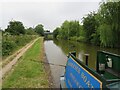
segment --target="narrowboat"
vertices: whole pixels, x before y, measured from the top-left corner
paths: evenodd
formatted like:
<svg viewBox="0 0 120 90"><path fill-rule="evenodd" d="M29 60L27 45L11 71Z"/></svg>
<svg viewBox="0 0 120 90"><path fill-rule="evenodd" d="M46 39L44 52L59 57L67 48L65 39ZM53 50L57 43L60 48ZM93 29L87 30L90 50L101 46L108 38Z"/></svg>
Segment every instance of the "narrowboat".
<svg viewBox="0 0 120 90"><path fill-rule="evenodd" d="M85 65L82 61L77 58L76 57L76 53L74 52L69 53L67 63L66 63L64 75L63 74L60 78L60 87L61 89L68 88L68 89L70 88L74 89L79 88L83 90L85 89L89 89L96 90L96 89L101 90L113 90L115 89L120 90L120 65L119 67L120 63L120 55L115 54L103 51L98 51L97 53L96 66L96 70L94 70L88 67L88 55L86 55L86 61Z"/></svg>

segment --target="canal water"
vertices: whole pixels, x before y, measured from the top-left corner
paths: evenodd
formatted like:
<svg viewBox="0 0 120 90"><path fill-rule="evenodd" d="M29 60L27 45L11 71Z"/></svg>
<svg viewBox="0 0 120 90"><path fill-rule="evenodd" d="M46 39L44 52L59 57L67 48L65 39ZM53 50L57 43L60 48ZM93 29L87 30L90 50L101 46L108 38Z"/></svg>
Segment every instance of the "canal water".
<svg viewBox="0 0 120 90"><path fill-rule="evenodd" d="M47 42L47 39L44 43L46 55L49 63L53 63L51 64L50 65L51 73L52 75L54 84L56 88L59 88L60 86L60 77L64 72L64 67L61 65L65 65L67 61L67 56L69 52L76 51L77 57L78 58L85 63L85 54L89 54L89 58L88 65L90 68L95 69L97 53L98 50L101 50L113 53L118 54L120 55L120 49L110 48L104 48L97 46L96 46L89 44L79 42L62 40L48 40Z"/></svg>

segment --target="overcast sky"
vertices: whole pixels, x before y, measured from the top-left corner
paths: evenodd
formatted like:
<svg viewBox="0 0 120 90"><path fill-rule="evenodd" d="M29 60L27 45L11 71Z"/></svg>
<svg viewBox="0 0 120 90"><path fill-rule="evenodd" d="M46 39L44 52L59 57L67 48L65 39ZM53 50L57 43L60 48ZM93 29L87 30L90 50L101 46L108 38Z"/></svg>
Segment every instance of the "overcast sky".
<svg viewBox="0 0 120 90"><path fill-rule="evenodd" d="M83 16L84 16L88 14L88 13L93 11L97 11L99 7L99 4L101 0L86 0L82 1L78 0L68 0L70 1L64 0L51 0L51 2L46 0L42 1L42 0L23 0L9 0L9 2L6 0L2 1L1 0L0 7L0 18L2 22L0 22L0 27L3 29L5 29L7 26L10 20L15 20L20 21L25 25L23 26L30 27L34 27L38 24L43 24L45 29L52 31L57 27L62 25L61 24L66 20L79 20L81 23Z"/></svg>

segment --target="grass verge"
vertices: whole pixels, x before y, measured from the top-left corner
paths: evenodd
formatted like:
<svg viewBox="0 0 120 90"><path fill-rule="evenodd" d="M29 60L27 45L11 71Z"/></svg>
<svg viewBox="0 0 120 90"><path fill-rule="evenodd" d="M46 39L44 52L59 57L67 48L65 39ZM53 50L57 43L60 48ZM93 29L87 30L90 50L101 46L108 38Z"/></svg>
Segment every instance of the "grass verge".
<svg viewBox="0 0 120 90"><path fill-rule="evenodd" d="M2 88L47 88L49 85L49 81L47 79L47 75L45 71L43 63L40 63L40 61L42 61L44 56L43 51L43 38L41 38L37 40L33 46L29 49L28 50L22 57L14 67L12 71L8 73L8 74L3 81L2 86Z"/></svg>

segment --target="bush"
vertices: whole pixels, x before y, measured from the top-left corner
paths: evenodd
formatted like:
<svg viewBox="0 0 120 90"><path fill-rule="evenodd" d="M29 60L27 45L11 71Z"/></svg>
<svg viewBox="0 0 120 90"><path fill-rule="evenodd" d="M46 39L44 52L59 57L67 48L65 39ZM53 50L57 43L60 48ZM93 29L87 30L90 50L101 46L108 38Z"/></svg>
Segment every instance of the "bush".
<svg viewBox="0 0 120 90"><path fill-rule="evenodd" d="M82 42L86 42L86 41L85 37L81 36L79 36L78 38L77 36L77 41Z"/></svg>
<svg viewBox="0 0 120 90"><path fill-rule="evenodd" d="M34 35L3 35L2 42L2 56L6 56L11 54L17 47L20 47L25 45L35 38L37 37Z"/></svg>
<svg viewBox="0 0 120 90"><path fill-rule="evenodd" d="M11 41L6 41L2 43L2 54L3 56L8 55L14 50L15 47L16 49L16 45L17 46L15 42Z"/></svg>
<svg viewBox="0 0 120 90"><path fill-rule="evenodd" d="M74 37L70 37L70 40L75 41L77 41L77 36L72 36Z"/></svg>

